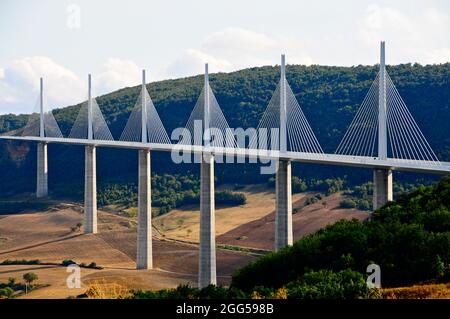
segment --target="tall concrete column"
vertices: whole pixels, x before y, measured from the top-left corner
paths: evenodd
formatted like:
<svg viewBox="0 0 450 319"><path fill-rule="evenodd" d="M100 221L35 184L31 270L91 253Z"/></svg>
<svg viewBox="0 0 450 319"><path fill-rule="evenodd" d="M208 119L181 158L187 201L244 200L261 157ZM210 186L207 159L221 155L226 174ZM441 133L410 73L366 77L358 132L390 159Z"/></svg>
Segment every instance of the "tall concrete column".
<svg viewBox="0 0 450 319"><path fill-rule="evenodd" d="M386 84L385 61L385 43L383 40L380 45L380 60L379 83L379 96L378 119L378 157L383 160L386 160L387 156L387 111L386 88Z"/></svg>
<svg viewBox="0 0 450 319"><path fill-rule="evenodd" d="M276 204L275 227L275 251L292 244L293 242L292 219L292 200L291 177L291 162L287 160L280 160L276 172Z"/></svg>
<svg viewBox="0 0 450 319"><path fill-rule="evenodd" d="M47 143L37 143L37 177L36 198L40 198L48 196L48 173L47 150Z"/></svg>
<svg viewBox="0 0 450 319"><path fill-rule="evenodd" d="M389 201L393 201L393 193L392 174L392 170L388 169L374 169L373 174L374 181L373 190L373 209L375 210L385 205Z"/></svg>
<svg viewBox="0 0 450 319"><path fill-rule="evenodd" d="M201 167L200 219L200 240L199 263L199 275L198 286L201 288L211 284L216 285L216 257L215 234L215 211L214 188L214 155L205 153L202 158Z"/></svg>
<svg viewBox="0 0 450 319"><path fill-rule="evenodd" d="M92 233L97 233L97 200L96 173L96 146L85 146L85 182L84 205L84 215L85 213L84 232L85 234Z"/></svg>
<svg viewBox="0 0 450 319"><path fill-rule="evenodd" d="M136 265L137 269L149 269L153 268L152 249L152 228L151 195L151 180L150 157L150 150L139 150L139 163L138 198L138 219L137 242L137 254Z"/></svg>

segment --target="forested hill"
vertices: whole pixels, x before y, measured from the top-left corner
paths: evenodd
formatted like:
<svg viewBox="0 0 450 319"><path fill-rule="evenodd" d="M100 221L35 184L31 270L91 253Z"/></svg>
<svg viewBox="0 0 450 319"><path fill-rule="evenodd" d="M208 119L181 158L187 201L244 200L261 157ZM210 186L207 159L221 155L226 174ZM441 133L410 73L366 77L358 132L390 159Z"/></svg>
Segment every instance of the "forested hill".
<svg viewBox="0 0 450 319"><path fill-rule="evenodd" d="M325 152L334 152L376 75L379 66L364 66L344 67L287 65L287 79ZM450 63L424 66L407 64L386 67L390 76L433 149L441 160L450 160ZM223 111L231 127L255 127L268 103L279 79L279 67L268 66L248 69L230 73L210 74L210 84ZM200 75L193 77L162 81L148 84L148 90L169 134L176 127L184 126L200 92L204 78ZM0 146L0 172L2 179L0 191L12 188L28 189L34 180L31 168L34 170L35 156L25 156L30 150L28 146L23 144L9 144L2 142ZM139 86L119 90L97 98L98 103L115 138L118 138L138 97ZM84 162L81 148L52 145L50 149L50 182L65 182L70 179L82 177ZM135 179L135 151L99 150L99 178ZM238 180L245 181L246 173L258 172L248 166L238 169L224 166L216 172L219 181L228 182ZM54 110L55 117L65 135L67 135L81 105ZM196 166L177 166L170 163L164 155L156 155L153 162L153 169L161 172L195 170ZM0 133L19 128L26 124L27 116L3 115L0 119ZM316 166L313 173L324 174L335 171L325 167Z"/></svg>

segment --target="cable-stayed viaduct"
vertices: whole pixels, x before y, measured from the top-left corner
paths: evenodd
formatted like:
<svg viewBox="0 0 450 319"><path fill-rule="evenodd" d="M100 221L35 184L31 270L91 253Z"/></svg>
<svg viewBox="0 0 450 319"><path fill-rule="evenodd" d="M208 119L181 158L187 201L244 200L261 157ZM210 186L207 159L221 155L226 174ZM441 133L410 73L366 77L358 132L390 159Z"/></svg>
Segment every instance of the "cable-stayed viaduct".
<svg viewBox="0 0 450 319"><path fill-rule="evenodd" d="M406 107L385 69L385 47L382 41L380 53L380 70L360 108L334 154L324 153L285 78L285 59L282 55L280 81L249 145L238 145L235 137L227 134L230 129L209 85L208 68L206 64L204 87L185 127L192 138L189 143L183 142L172 144L145 87L145 71L138 104L131 114L120 140L114 141L95 99L91 95L91 78L89 74L89 100L83 105L68 137L63 137L51 111L45 112L43 98L43 82L41 78L40 113L31 117L21 136L0 136L0 139L37 142L37 176L36 197L48 196L48 179L47 146L52 143L85 145L84 233L97 233L96 168L96 147L109 147L135 149L139 151L138 176L138 223L136 268L141 269L153 268L151 222L151 184L150 151L182 151L201 155L199 278L198 283L200 287L216 283L215 207L214 194L214 161L219 156L227 156L270 159L276 161L276 195L275 250L291 245L293 240L292 217L291 162L297 162L352 166L372 169L374 185L373 206L375 210L393 199L392 170L442 174L450 173L450 163L439 161ZM202 125L201 137L196 136L195 125L199 120ZM270 132L269 143L261 139L261 132ZM222 133L223 139L217 139L213 133Z"/></svg>

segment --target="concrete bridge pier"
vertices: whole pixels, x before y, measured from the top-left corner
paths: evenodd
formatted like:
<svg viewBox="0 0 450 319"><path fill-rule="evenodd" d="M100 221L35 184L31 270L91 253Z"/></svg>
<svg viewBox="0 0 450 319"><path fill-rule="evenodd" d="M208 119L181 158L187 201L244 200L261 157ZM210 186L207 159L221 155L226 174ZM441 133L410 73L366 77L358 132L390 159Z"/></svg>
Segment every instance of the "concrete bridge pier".
<svg viewBox="0 0 450 319"><path fill-rule="evenodd" d="M392 170L388 169L374 169L373 174L374 181L373 190L373 210L380 208L388 202L393 200L393 191L392 174Z"/></svg>
<svg viewBox="0 0 450 319"><path fill-rule="evenodd" d="M96 146L85 146L85 179L84 208L84 234L97 233L97 203L96 170Z"/></svg>
<svg viewBox="0 0 450 319"><path fill-rule="evenodd" d="M48 196L48 171L47 148L47 143L37 143L37 175L36 198L40 198Z"/></svg>
<svg viewBox="0 0 450 319"><path fill-rule="evenodd" d="M292 244L293 242L292 217L292 200L291 177L291 161L287 160L280 160L276 172L276 203L275 226L275 251Z"/></svg>
<svg viewBox="0 0 450 319"><path fill-rule="evenodd" d="M214 184L214 155L206 153L202 155L201 168L200 211L200 233L199 268L198 286L201 288L212 284L216 285L216 257L215 234L215 215Z"/></svg>
<svg viewBox="0 0 450 319"><path fill-rule="evenodd" d="M138 219L137 242L137 248L136 269L153 269L152 248L152 222L151 199L151 180L150 157L150 150L139 150L139 163L138 192Z"/></svg>

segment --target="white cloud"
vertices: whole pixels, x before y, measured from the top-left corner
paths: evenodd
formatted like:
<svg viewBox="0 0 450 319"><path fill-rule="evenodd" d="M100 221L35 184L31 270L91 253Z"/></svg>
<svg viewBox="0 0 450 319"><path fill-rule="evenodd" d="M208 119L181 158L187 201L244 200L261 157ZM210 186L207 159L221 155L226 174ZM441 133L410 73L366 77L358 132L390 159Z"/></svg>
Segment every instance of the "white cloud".
<svg viewBox="0 0 450 319"><path fill-rule="evenodd" d="M207 36L203 43L202 47L208 51L217 54L222 54L226 56L231 56L236 54L236 49L241 48L247 52L257 53L263 50L271 50L279 45L278 41L276 39L272 38L265 34L241 28L226 28L226 29L210 34L212 35Z"/></svg>
<svg viewBox="0 0 450 319"><path fill-rule="evenodd" d="M287 63L306 64L311 64L312 60L306 53L305 44L293 37L280 37L241 28L228 28L212 33L205 38L199 48L192 48L185 50L182 56L169 66L166 71L166 76L170 77L185 76L202 73L204 63L208 62L211 72L216 72L221 71L226 72L249 67L268 65L272 65L279 63L280 53L287 53Z"/></svg>
<svg viewBox="0 0 450 319"><path fill-rule="evenodd" d="M208 63L209 72L228 71L232 70L232 65L229 61L222 59L218 59L206 53L199 50L193 49L189 49L184 52L184 54L168 67L165 73L171 77L183 77L198 74L204 71L204 63Z"/></svg>
<svg viewBox="0 0 450 319"><path fill-rule="evenodd" d="M6 83L0 79L0 114L4 112L2 112L1 105L4 103L14 103L15 101L14 92L13 88ZM7 112L11 112L11 110L9 110L5 112Z"/></svg>
<svg viewBox="0 0 450 319"><path fill-rule="evenodd" d="M124 87L137 85L141 83L141 70L136 63L130 60L115 58L108 58L103 65L101 70L99 74L95 79L95 86L97 94L104 94Z"/></svg>
<svg viewBox="0 0 450 319"><path fill-rule="evenodd" d="M425 60L429 63L444 63L450 61L450 48L443 48L441 49L437 49L427 50L425 53Z"/></svg>
<svg viewBox="0 0 450 319"><path fill-rule="evenodd" d="M372 45L384 38L387 34L396 32L407 33L413 31L413 26L410 20L402 13L390 7L381 7L377 5L369 5L366 11L366 14L363 23L362 33L363 33L366 44Z"/></svg>
<svg viewBox="0 0 450 319"><path fill-rule="evenodd" d="M18 113L25 112L29 113L35 109L39 88L39 77L44 77L44 95L48 103L48 107L63 106L80 101L83 96L83 87L81 82L77 75L68 69L56 63L48 57L40 56L35 56L13 60L11 64L4 69L4 76L0 78L0 86L1 90L0 97L0 113L11 112Z"/></svg>
<svg viewBox="0 0 450 319"><path fill-rule="evenodd" d="M409 62L432 63L441 63L450 61L450 38L448 34L450 27L450 14L430 7L413 15L389 6L374 5L367 7L364 15L356 23L353 31L336 41L338 34L327 38L315 39L287 34L281 35L235 27L222 29L205 36L198 46L186 49L170 64L150 70L147 81L203 74L204 64L208 61L210 72L228 72L249 67L278 64L282 53L286 53L287 63L307 65L321 61L335 65L333 57L342 54L353 57L345 63L352 64L358 56L350 50L362 50L365 62L371 64L378 59L378 46L380 40L387 40L387 64L393 64ZM51 107L56 106L60 107L77 103L86 99L87 91L86 75L77 73L45 56L32 56L14 60L0 68L0 113L10 112L19 113L32 111L38 96L39 77L44 75L45 95L49 98ZM111 57L105 60L93 76L94 94L101 95L128 86L138 85L141 81L141 68L132 60ZM323 60L312 60L313 49L317 58ZM336 52L330 51L331 46L336 46ZM359 37L359 41L354 40Z"/></svg>
<svg viewBox="0 0 450 319"><path fill-rule="evenodd" d="M51 58L42 56L36 56L13 60L5 69L0 68L0 113L29 113L36 111L39 91L39 77L44 77L44 94L47 108L62 107L79 103L87 99L87 77L81 77L65 67L55 62ZM128 86L138 85L141 80L141 70L133 61L114 58L108 58L98 74L93 74L93 93L97 95L104 94Z"/></svg>
<svg viewBox="0 0 450 319"><path fill-rule="evenodd" d="M388 6L381 6L373 4L367 7L365 14L360 22L360 36L364 45L372 49L379 46L379 40L386 40L387 49L387 62L392 64L417 61L423 63L441 63L449 61L450 39L448 32L450 29L450 15L441 12L434 8L429 8L414 16L408 15L398 10ZM372 52L379 52L375 50Z"/></svg>

